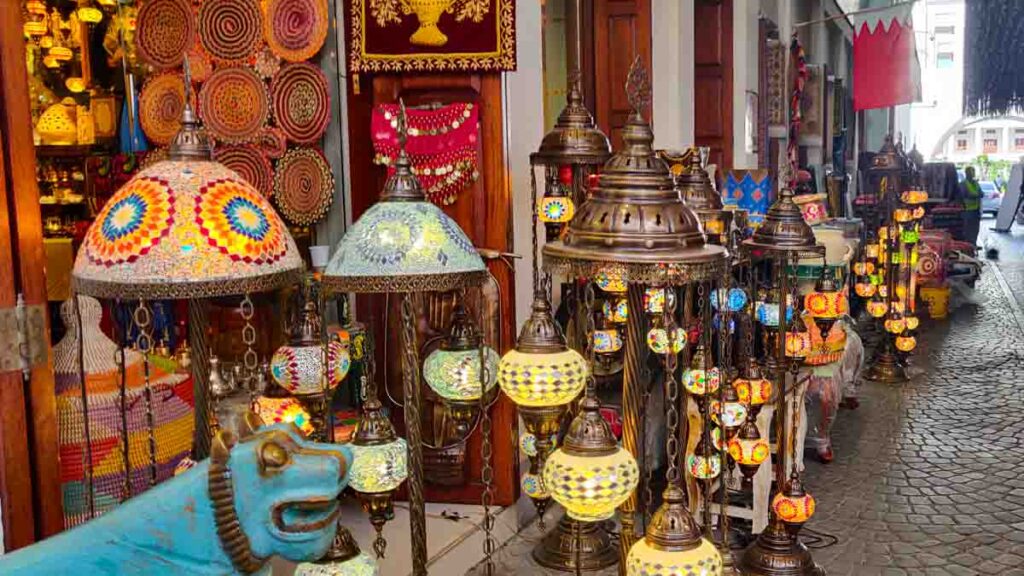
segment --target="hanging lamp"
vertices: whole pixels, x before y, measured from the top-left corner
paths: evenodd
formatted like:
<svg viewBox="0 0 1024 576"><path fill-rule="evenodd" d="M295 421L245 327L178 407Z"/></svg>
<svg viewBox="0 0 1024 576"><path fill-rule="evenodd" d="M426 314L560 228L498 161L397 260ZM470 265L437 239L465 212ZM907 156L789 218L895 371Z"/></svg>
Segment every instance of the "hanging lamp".
<svg viewBox="0 0 1024 576"><path fill-rule="evenodd" d="M440 347L427 356L423 365L424 378L430 388L441 398L452 417L455 437L462 438L469 434L474 414L478 411L482 394L486 394L487 405L496 391L498 353L491 348L483 345L475 324L471 321L463 303L459 302L454 306L447 336ZM480 387L482 356L488 378L485 392Z"/></svg>
<svg viewBox="0 0 1024 576"><path fill-rule="evenodd" d="M543 474L545 486L553 498L564 507L571 518L584 522L595 522L605 520L613 516L617 507L625 501L639 483L639 469L633 456L618 445L608 424L600 414L598 400L589 395L582 401L580 414L572 421L563 444L548 457Z"/></svg>
<svg viewBox="0 0 1024 576"><path fill-rule="evenodd" d="M400 103L399 134L400 151L395 163L395 170L387 180L380 201L368 209L349 229L337 246L323 273L322 286L327 292L396 293L402 295L402 345L406 351L402 356L403 393L409 471L407 485L409 492L413 574L417 576L427 575L427 547L421 424L419 413L421 399L420 370L412 294L419 292L441 292L481 284L490 276L481 257L463 230L439 208L426 200L422 187L412 171L411 162L405 148L407 133L404 103Z"/></svg>

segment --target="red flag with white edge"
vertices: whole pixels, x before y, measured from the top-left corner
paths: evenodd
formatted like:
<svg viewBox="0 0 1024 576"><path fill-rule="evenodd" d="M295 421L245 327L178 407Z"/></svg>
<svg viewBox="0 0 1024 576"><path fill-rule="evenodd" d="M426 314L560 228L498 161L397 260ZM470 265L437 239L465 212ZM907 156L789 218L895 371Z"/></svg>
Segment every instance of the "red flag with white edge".
<svg viewBox="0 0 1024 576"><path fill-rule="evenodd" d="M906 2L887 9L864 13L856 17L854 44L854 109L859 110L882 108L921 101L921 71L917 53L911 13L913 2Z"/></svg>

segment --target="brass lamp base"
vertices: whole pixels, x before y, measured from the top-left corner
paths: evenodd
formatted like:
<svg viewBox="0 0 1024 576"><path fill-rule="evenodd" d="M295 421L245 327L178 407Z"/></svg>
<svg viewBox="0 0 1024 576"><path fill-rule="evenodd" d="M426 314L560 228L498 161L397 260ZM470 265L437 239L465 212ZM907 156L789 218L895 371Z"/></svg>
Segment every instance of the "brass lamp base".
<svg viewBox="0 0 1024 576"><path fill-rule="evenodd" d="M878 355L865 374L864 378L871 381L892 384L901 383L909 381L909 377L904 366L900 362L896 355L890 350L886 349Z"/></svg>
<svg viewBox="0 0 1024 576"><path fill-rule="evenodd" d="M534 549L532 553L533 559L543 567L566 572L574 572L576 568L576 537L574 523L567 515L563 515L556 528L549 533ZM602 570L616 564L619 558L618 547L600 523L581 523L579 536L580 546L580 570L585 572Z"/></svg>
<svg viewBox="0 0 1024 576"><path fill-rule="evenodd" d="M772 522L752 545L746 549L739 561L738 571L745 576L826 576L825 570L814 562L810 552L796 537L791 534L778 522Z"/></svg>

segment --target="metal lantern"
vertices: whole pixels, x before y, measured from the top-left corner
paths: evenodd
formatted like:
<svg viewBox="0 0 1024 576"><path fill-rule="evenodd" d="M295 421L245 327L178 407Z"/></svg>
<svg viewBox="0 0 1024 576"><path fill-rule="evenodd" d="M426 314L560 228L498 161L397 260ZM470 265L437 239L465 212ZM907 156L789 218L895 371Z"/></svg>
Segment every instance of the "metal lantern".
<svg viewBox="0 0 1024 576"><path fill-rule="evenodd" d="M664 502L652 517L645 537L636 543L630 551L627 559L626 574L630 576L674 576L684 574L699 574L709 576L722 576L722 556L713 543L702 537L701 531L685 506L686 496L679 486L671 485L664 491Z"/></svg>
<svg viewBox="0 0 1024 576"><path fill-rule="evenodd" d="M378 558L384 557L386 544L381 534L385 523L393 517L393 497L396 490L408 478L408 446L405 440L398 437L374 392L363 405L363 412L350 445L354 458L349 474L349 484L359 499L377 533L374 548Z"/></svg>
<svg viewBox="0 0 1024 576"><path fill-rule="evenodd" d="M654 133L641 114L650 102L650 81L637 59L631 69L627 83L627 96L633 110L621 131L622 147L604 166L586 201L582 204L558 241L548 243L543 249L545 270L610 291L625 292L629 312L623 338L623 448L635 456L640 454L641 403L645 386L643 364L646 356L647 314L641 314L647 288L674 289L679 286L722 278L727 268L727 253L724 248L707 244L697 215L681 201L667 164L653 150ZM637 495L631 492L620 509L620 563L625 566L628 553L637 539L636 526Z"/></svg>
<svg viewBox="0 0 1024 576"><path fill-rule="evenodd" d="M711 184L710 178L703 164L701 151L692 147L688 152L681 171L676 177L676 183L683 202L697 213L709 242L727 247L731 238L733 211L725 209L720 195Z"/></svg>
<svg viewBox="0 0 1024 576"><path fill-rule="evenodd" d="M787 417L785 383L791 369L795 372L801 361L800 356L789 356L787 352L798 352L797 341L803 342L803 336L794 336L788 325L791 319L789 308L790 291L794 280L791 271L800 257L809 255L822 256L825 248L817 243L813 231L803 218L800 209L793 200L793 191L785 187L780 192L779 198L768 210L763 222L751 238L743 242L743 247L751 259L759 259L769 262L775 277L770 288L773 302L786 303L786 314L777 314L777 338L768 340L766 365L774 374L774 380L779 389L774 412L779 461L775 465L778 496L786 485L787 462L793 461L789 439L796 434L797 425ZM745 551L740 559L739 568L743 574L761 576L787 574L816 575L825 573L814 561L809 550L792 532L788 531L782 518L774 512L770 516L769 525ZM754 443L740 444L739 439L754 440L755 428L749 420L737 436L737 442L730 447L732 452L745 459L744 447L754 448ZM741 467L746 477L754 471L752 458L746 468Z"/></svg>

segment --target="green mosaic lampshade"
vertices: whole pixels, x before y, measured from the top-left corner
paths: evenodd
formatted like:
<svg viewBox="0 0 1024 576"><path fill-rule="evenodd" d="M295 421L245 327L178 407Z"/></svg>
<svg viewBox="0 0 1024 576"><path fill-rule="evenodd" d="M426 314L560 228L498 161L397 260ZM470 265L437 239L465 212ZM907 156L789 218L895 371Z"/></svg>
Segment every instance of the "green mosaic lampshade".
<svg viewBox="0 0 1024 576"><path fill-rule="evenodd" d="M481 396L480 373L480 349L460 350L451 350L437 349L426 358L423 369L425 379L431 389L444 399L459 401L478 400ZM497 381L499 356L492 348L484 347L484 354L489 376L486 386L488 393L493 389Z"/></svg>
<svg viewBox="0 0 1024 576"><path fill-rule="evenodd" d="M380 202L366 211L341 240L327 266L322 280L325 288L333 291L390 293L399 292L445 291L482 282L488 273L480 255L459 225L436 206L426 200L421 185L411 170L411 163L404 149L404 137L400 137L401 151L395 163L395 173L388 179Z"/></svg>
<svg viewBox="0 0 1024 576"><path fill-rule="evenodd" d="M349 474L349 484L355 491L368 494L374 494L387 492L397 489L408 476L407 463L407 442L401 438L395 438L389 442L383 444L369 445L358 445L354 442L348 445L353 453L354 459Z"/></svg>

